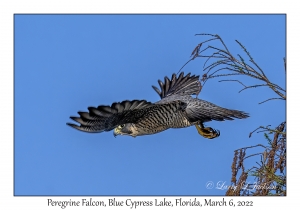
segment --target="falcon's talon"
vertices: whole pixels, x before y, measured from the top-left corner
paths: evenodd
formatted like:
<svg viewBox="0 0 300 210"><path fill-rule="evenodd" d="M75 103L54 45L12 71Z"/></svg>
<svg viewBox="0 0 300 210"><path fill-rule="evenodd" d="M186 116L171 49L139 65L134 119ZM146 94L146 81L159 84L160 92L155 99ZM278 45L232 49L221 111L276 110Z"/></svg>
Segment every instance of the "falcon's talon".
<svg viewBox="0 0 300 210"><path fill-rule="evenodd" d="M195 125L196 128L199 134L205 138L212 139L217 137L221 135L220 134L219 130L216 130L210 127L204 127L203 124L199 124L201 125Z"/></svg>

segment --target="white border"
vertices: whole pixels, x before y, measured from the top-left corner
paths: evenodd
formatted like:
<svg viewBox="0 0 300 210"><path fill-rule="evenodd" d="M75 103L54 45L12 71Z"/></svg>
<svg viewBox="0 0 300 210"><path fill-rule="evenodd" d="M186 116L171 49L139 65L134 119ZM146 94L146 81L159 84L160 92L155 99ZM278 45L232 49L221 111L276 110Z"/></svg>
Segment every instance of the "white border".
<svg viewBox="0 0 300 210"><path fill-rule="evenodd" d="M288 55L288 83L287 87L288 91L288 113L293 112L293 115L288 115L287 129L288 133L288 196L284 198L244 198L234 197L234 201L243 200L251 200L255 201L255 207L285 207L293 203L296 204L296 190L299 185L297 179L292 178L298 175L299 170L298 157L295 156L299 143L299 138L296 138L296 131L298 124L295 117L299 116L298 108L300 104L298 103L299 93L298 87L299 81L299 69L296 64L299 59L299 18L297 5L290 2L286 3L282 1L262 1L254 0L241 2L240 0L234 1L215 0L213 1L202 1L198 0L190 1L161 1L154 0L150 1L116 0L105 1L101 0L71 1L54 0L50 1L32 0L28 1L16 0L2 0L0 3L0 17L1 30L0 49L1 111L2 111L0 123L1 132L0 159L1 170L0 175L0 209L42 209L46 208L48 198L55 200L70 200L68 199L80 200L88 197L14 197L13 194L13 17L14 13L195 13L199 14L216 13L273 13L288 13L288 22L287 29L288 33L287 40L289 52ZM136 200L154 200L156 197L132 197ZM106 200L112 197L92 197L96 200ZM119 200L125 200L130 197L115 197ZM215 200L221 200L223 197L210 197ZM167 199L174 200L179 197L166 197ZM153 209L153 207L138 208L141 209ZM82 209L75 206L73 209ZM195 197L182 197L186 199ZM205 197L199 197L201 201ZM231 200L227 196L225 200ZM52 207L58 209L62 209L59 207ZM160 200L164 197L158 197Z"/></svg>

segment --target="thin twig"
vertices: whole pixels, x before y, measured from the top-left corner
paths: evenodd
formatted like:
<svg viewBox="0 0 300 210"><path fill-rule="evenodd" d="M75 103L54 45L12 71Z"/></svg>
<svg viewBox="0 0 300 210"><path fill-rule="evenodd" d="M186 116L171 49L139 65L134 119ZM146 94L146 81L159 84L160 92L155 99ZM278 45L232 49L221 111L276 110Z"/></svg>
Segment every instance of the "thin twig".
<svg viewBox="0 0 300 210"><path fill-rule="evenodd" d="M219 82L229 81L233 81L237 82L241 84L245 87L247 87L247 86L243 84L243 83L238 80L220 80Z"/></svg>
<svg viewBox="0 0 300 210"><path fill-rule="evenodd" d="M286 100L282 98L271 98L269 99L268 99L259 103L260 104L264 103L271 100L278 100L276 99L282 100Z"/></svg>

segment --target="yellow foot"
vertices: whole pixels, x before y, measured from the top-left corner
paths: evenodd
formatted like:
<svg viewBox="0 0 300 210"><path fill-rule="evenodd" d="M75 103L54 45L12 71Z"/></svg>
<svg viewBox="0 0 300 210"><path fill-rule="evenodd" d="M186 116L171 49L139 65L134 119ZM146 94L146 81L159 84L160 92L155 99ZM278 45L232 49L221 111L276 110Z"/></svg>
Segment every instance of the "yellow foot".
<svg viewBox="0 0 300 210"><path fill-rule="evenodd" d="M212 139L217 137L220 136L220 132L217 130L213 129L210 127L204 127L201 123L199 127L199 125L195 125L196 128L199 134L205 138L207 138Z"/></svg>

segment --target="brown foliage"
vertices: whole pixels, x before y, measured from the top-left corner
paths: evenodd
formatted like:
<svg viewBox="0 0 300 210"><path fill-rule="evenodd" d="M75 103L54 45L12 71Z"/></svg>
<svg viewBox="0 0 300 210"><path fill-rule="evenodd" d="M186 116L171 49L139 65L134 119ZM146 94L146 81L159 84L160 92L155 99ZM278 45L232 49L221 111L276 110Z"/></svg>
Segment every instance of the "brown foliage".
<svg viewBox="0 0 300 210"><path fill-rule="evenodd" d="M275 130L269 130L273 135L273 140L269 142L269 146L265 146L260 144L253 146L242 148L235 150L234 158L231 169L232 169L232 176L231 180L233 188L228 189L226 195L236 196L245 195L265 196L266 195L286 195L286 178L285 174L286 164L286 122L282 122ZM260 156L261 161L256 163L256 165L251 168L246 170L244 164L246 159L255 156ZM257 147L263 148L261 152L247 156L246 155L246 151L250 149ZM248 184L247 179L249 175L254 176L256 181L255 184ZM238 179L236 174L241 173L240 177ZM266 138L269 138L266 133Z"/></svg>

